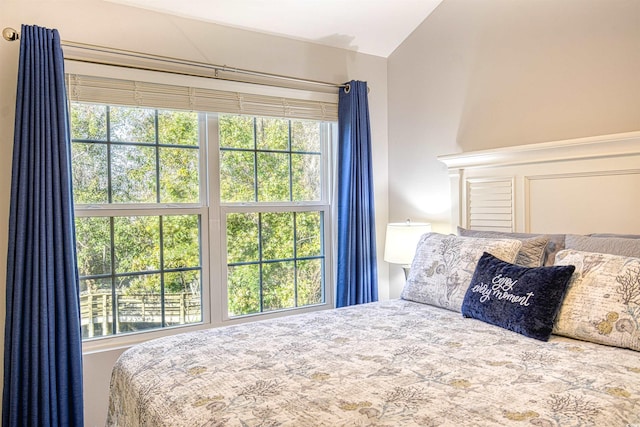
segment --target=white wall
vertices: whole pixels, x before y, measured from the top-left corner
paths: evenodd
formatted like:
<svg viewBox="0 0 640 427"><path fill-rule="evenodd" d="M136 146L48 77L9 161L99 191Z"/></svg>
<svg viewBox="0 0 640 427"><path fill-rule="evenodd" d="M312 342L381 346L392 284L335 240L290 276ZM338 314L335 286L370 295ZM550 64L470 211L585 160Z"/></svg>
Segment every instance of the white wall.
<svg viewBox="0 0 640 427"><path fill-rule="evenodd" d="M445 0L388 59L389 121L389 220L396 221L407 218L433 222L435 231L450 233L449 182L445 166L435 156L466 151L640 130L640 2L636 0ZM390 277L391 296L399 295L402 285L402 272L391 268Z"/></svg>
<svg viewBox="0 0 640 427"><path fill-rule="evenodd" d="M388 209L387 182L387 78L386 59L345 50L255 33L166 15L94 0L56 1L0 0L0 26L19 29L21 24L34 24L59 30L63 40L82 42L231 66L330 82L343 82L353 79L367 81L371 88L369 100L372 131L376 208L377 217L380 287L380 298L388 298L388 267L382 260L383 239ZM5 295L7 235L16 79L19 44L0 41L0 172L0 295ZM103 425L105 420L109 374L111 367L121 351L114 351L84 355L86 426ZM5 307L4 298L0 298L0 330L4 330Z"/></svg>

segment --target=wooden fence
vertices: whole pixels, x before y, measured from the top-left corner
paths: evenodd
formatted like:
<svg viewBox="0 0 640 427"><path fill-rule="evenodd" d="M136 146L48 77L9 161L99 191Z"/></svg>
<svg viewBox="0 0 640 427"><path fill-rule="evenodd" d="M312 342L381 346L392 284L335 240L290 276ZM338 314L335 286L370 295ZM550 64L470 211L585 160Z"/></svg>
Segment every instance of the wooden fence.
<svg viewBox="0 0 640 427"><path fill-rule="evenodd" d="M114 313L116 320L116 333L162 326L162 303L160 295L148 294L138 294L116 295L113 302L111 293L93 293L80 296L81 322L83 329L83 335L90 338L95 336L110 335L114 321ZM201 296L185 293L165 293L164 298L164 319L165 325L177 325L201 321Z"/></svg>

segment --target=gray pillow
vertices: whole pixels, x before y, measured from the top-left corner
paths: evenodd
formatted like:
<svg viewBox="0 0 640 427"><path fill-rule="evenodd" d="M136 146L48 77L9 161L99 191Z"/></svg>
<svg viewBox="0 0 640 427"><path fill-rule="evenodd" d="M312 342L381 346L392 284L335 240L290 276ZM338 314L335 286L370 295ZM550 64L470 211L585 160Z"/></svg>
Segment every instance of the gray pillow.
<svg viewBox="0 0 640 427"><path fill-rule="evenodd" d="M609 238L613 237L618 238L623 238L640 239L640 235L634 234L626 234L606 233L593 233L588 235L588 236L593 237L602 237Z"/></svg>
<svg viewBox="0 0 640 427"><path fill-rule="evenodd" d="M459 236L489 238L508 238L517 239L523 242L523 245L515 263L521 265L530 267L547 266L553 265L555 260L555 254L565 248L564 239L565 234L546 234L524 233L511 233L491 231L470 230L459 226L457 229Z"/></svg>
<svg viewBox="0 0 640 427"><path fill-rule="evenodd" d="M567 234L565 240L565 248L585 252L590 252L610 254L631 257L640 258L640 239L609 237L598 237Z"/></svg>

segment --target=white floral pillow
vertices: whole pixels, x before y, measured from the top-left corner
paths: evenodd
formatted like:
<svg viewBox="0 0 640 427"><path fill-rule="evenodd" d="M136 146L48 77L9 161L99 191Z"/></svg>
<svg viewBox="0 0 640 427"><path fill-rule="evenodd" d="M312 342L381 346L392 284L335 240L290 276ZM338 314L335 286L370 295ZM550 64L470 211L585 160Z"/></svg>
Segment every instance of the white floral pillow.
<svg viewBox="0 0 640 427"><path fill-rule="evenodd" d="M586 252L568 249L557 253L555 265L575 265L576 269L570 282L568 290L559 312L553 333L596 343L636 350L640 352L640 258L627 257L616 255Z"/></svg>
<svg viewBox="0 0 640 427"><path fill-rule="evenodd" d="M511 263L515 260L522 245L522 241L511 239L499 239L466 237L433 233L423 235L417 246L416 253L405 285L401 295L402 299L438 306L454 311L460 311L465 294L470 283L478 261L485 251L504 261Z"/></svg>

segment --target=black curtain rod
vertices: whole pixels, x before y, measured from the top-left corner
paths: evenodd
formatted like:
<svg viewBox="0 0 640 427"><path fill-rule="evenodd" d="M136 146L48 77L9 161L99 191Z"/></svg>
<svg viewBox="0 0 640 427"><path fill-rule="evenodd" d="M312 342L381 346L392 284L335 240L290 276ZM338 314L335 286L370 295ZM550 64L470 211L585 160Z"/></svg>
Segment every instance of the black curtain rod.
<svg viewBox="0 0 640 427"><path fill-rule="evenodd" d="M328 87L345 88L348 93L350 84L339 84L270 73L261 72L250 70L183 59L114 48L62 40L61 46L102 53L112 54L137 59L142 59L205 69L213 71L213 75L159 68L148 66L133 65L94 59L90 59L70 56L65 55L65 59L72 61L113 66L124 68L163 72L167 73L245 82L244 80L220 76L218 72L225 72L241 74L257 77L287 81L312 85L318 85ZM5 40L10 41L19 40L20 34L15 29L8 27L3 29L2 35ZM273 84L273 86L282 86Z"/></svg>

